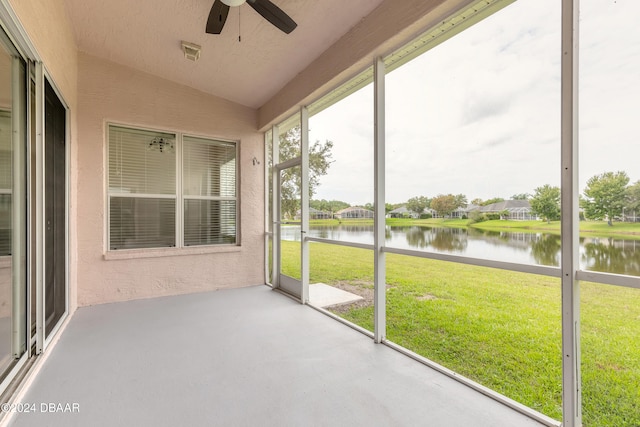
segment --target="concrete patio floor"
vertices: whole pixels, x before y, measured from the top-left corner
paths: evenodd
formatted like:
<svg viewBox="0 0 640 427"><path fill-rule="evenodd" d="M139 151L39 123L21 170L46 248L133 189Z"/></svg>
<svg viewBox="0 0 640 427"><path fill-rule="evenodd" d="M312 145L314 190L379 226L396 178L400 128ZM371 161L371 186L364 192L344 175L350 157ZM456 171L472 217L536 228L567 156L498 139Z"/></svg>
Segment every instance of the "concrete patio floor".
<svg viewBox="0 0 640 427"><path fill-rule="evenodd" d="M542 425L386 346L374 344L370 338L313 309L303 306L265 286L93 306L78 309L21 402L37 405L35 413L15 414L8 424L14 426L367 426L535 426ZM79 411L63 412L41 411L43 404L62 404Z"/></svg>

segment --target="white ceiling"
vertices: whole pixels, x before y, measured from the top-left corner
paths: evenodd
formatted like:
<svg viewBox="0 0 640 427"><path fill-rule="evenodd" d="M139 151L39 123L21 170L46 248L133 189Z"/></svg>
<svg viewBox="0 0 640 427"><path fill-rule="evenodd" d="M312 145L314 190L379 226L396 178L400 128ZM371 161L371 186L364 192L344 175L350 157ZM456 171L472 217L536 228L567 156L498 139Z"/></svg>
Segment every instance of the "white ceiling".
<svg viewBox="0 0 640 427"><path fill-rule="evenodd" d="M383 0L271 0L296 21L298 26L291 34L286 35L260 16L247 4L231 9L222 34L213 36L204 32L212 0L64 0L73 26L79 50L121 64L254 108L260 107L317 57L380 4ZM181 50L182 40L202 45L201 59L196 62L186 59ZM238 42L239 31L242 37Z"/></svg>

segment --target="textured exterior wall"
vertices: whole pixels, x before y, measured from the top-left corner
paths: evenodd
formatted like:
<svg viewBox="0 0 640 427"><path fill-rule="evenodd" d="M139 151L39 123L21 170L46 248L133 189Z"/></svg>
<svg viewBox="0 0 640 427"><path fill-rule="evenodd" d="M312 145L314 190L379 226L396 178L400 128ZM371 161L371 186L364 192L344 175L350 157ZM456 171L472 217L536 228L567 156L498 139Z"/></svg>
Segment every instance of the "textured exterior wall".
<svg viewBox="0 0 640 427"><path fill-rule="evenodd" d="M67 15L63 0L8 0L14 10L41 58L49 75L62 94L67 105L74 109L77 103L77 96L78 56L73 29Z"/></svg>
<svg viewBox="0 0 640 427"><path fill-rule="evenodd" d="M253 156L262 159L264 154L263 137L256 129L256 111L163 79L85 54L79 54L79 112L78 197L80 201L78 220L79 253L78 257L78 302L79 306L117 301L252 285L264 283L264 164L252 165ZM239 247L170 249L145 251L135 250L132 256L123 251L106 252L106 122L112 122L239 141L241 243Z"/></svg>

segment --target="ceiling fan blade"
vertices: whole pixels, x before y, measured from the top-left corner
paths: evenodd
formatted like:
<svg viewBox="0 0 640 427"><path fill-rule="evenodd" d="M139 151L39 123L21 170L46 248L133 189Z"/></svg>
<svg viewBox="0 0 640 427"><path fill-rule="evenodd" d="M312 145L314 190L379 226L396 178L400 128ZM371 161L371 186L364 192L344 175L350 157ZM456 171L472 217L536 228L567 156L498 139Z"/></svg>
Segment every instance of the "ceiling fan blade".
<svg viewBox="0 0 640 427"><path fill-rule="evenodd" d="M206 33L213 34L220 34L223 28L227 18L229 11L230 7L226 5L220 0L215 0L210 11L206 26Z"/></svg>
<svg viewBox="0 0 640 427"><path fill-rule="evenodd" d="M282 31L288 34L294 30L297 26L296 22L278 7L269 0L247 0L247 3L257 12L267 20Z"/></svg>

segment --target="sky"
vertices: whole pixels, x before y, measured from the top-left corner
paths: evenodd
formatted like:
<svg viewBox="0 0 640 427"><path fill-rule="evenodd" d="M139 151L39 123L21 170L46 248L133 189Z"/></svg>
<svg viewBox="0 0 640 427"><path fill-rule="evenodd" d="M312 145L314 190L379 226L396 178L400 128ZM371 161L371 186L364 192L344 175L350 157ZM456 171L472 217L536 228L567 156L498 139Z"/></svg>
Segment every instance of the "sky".
<svg viewBox="0 0 640 427"><path fill-rule="evenodd" d="M469 199L510 198L513 194L533 193L535 188L547 184L560 186L560 2L556 0L518 0L504 9L388 74L386 80L386 201L399 204L417 195L431 197L441 194L464 194ZM640 16L640 0L582 0L580 24L580 191L591 176L609 171L625 170L633 183L640 180L640 147L636 127L640 98L640 30L634 17ZM373 89L370 85L310 118L310 142L333 140L333 161L327 175L322 177L313 199L342 200L353 205L373 202Z"/></svg>

